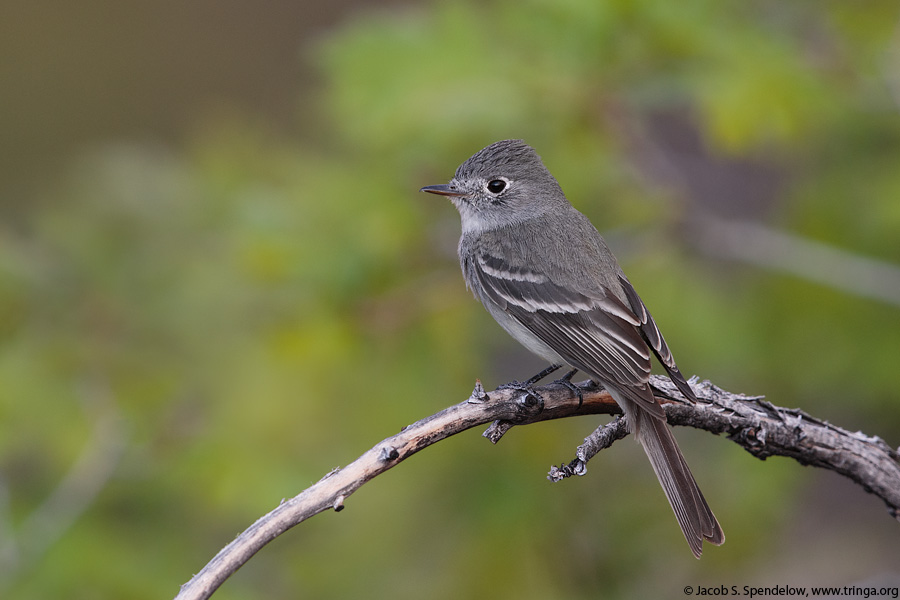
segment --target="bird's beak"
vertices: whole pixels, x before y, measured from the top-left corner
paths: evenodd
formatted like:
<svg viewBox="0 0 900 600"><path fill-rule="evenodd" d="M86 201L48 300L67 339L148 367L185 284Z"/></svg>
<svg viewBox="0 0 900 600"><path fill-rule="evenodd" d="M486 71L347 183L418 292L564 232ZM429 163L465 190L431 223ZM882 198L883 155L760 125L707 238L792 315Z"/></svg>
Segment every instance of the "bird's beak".
<svg viewBox="0 0 900 600"><path fill-rule="evenodd" d="M445 196L458 197L467 195L466 193L455 186L450 184L443 184L439 185L434 185L422 187L419 191Z"/></svg>

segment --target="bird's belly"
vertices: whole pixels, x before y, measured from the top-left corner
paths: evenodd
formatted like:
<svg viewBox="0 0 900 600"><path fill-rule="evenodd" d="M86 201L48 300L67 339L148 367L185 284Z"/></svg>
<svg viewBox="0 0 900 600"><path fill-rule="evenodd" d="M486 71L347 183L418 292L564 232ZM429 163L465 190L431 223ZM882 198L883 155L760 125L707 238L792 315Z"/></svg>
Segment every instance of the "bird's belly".
<svg viewBox="0 0 900 600"><path fill-rule="evenodd" d="M518 321L512 317L490 300L482 302L488 311L501 326L517 341L534 354L554 364L567 365L567 361L548 345L541 340Z"/></svg>

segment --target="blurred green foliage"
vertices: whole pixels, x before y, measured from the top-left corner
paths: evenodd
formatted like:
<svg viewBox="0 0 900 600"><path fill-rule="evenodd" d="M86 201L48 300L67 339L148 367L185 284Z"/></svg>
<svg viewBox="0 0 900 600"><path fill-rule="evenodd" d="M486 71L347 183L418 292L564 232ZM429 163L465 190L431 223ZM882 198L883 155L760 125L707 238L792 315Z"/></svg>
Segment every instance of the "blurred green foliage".
<svg viewBox="0 0 900 600"><path fill-rule="evenodd" d="M703 255L691 242L688 224L703 211L682 188L655 179L634 131L651 136L655 116L676 114L696 132L709 156L732 166L761 161L782 181L768 206L748 206L753 218L887 263L900 264L900 43L896 2L717 2L496 0L492 2L438 2L352 18L309 50L323 77L313 112L301 116L306 136L289 137L257 124L251 115L210 118L179 148L125 142L84 152L23 217L0 224L0 502L2 529L0 595L18 598L154 598L170 596L222 546L264 512L410 422L463 399L478 376L490 387L541 368L495 326L465 290L453 253L459 224L452 208L415 192L422 185L447 181L458 163L492 140L521 136L537 148L570 197L605 233L669 339L683 371L897 442L900 424L894 373L900 339L898 306L862 298L797 277ZM441 443L362 489L339 516L320 515L266 548L219 591L215 597L566 598L676 596L685 584L845 584L888 569L900 545L879 503L848 484L778 460L759 463L723 439L679 430L686 454L729 539L694 562L638 448L625 442L598 457L585 478L552 486L542 480L549 464L566 460L597 421L574 419L514 431L494 449L473 433ZM823 485L865 515L849 518L829 502L808 506ZM82 458L86 469L54 504L46 501ZM861 543L852 561L840 550Z"/></svg>

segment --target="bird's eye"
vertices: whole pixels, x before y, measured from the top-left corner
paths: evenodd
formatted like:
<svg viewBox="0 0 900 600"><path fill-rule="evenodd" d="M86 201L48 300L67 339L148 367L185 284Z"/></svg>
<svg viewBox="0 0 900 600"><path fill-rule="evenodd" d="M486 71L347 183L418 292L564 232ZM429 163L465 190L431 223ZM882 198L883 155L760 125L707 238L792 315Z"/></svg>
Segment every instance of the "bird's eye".
<svg viewBox="0 0 900 600"><path fill-rule="evenodd" d="M488 191L494 194L498 194L504 190L507 186L507 182L501 179L495 179L488 182L487 187Z"/></svg>

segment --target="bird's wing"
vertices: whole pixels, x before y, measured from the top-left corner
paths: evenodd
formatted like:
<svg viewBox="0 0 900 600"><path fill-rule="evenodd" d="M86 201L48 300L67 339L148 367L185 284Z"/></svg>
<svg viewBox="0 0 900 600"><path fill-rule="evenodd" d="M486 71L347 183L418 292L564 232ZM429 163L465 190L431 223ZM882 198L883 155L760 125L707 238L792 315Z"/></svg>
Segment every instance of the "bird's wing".
<svg viewBox="0 0 900 600"><path fill-rule="evenodd" d="M673 382L689 402L696 402L696 397L675 363L673 356L649 311L631 284L626 277L620 275L619 280L632 310L640 321L640 333L665 369Z"/></svg>
<svg viewBox="0 0 900 600"><path fill-rule="evenodd" d="M665 418L662 408L655 400L647 385L650 373L650 348L641 333L642 318L613 294L603 289L588 293L563 286L524 266L513 266L503 259L483 251L471 255L469 267L477 278L486 297L515 319L573 366L607 383L613 384L624 395L655 416Z"/></svg>

